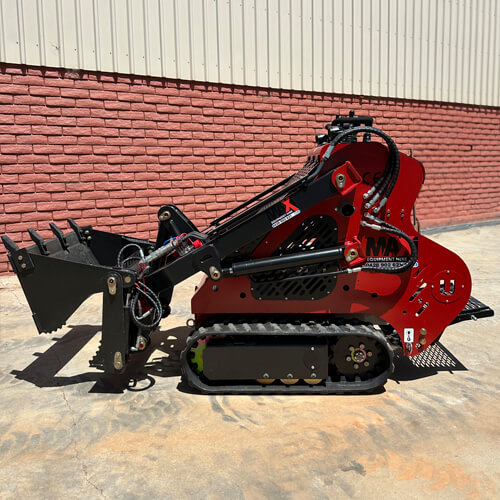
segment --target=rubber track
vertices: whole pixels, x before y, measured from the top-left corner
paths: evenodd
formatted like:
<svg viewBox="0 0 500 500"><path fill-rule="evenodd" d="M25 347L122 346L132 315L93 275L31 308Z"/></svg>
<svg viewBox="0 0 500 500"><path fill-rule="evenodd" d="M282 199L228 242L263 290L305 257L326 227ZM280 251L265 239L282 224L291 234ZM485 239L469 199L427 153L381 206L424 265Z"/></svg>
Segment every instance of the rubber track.
<svg viewBox="0 0 500 500"><path fill-rule="evenodd" d="M241 322L228 320L198 327L187 339L186 347L181 354L181 368L183 377L191 387L205 394L331 394L360 393L372 390L384 385L394 368L393 361L393 351L382 333L371 325L365 324L335 324L323 320L319 322L309 320L298 322L273 321L257 322ZM304 385L288 385L282 384L260 385L256 381L255 385L211 385L205 384L191 368L188 358L188 354L199 338L222 334L234 336L243 335L305 336L310 335L315 337L324 336L366 335L366 337L376 339L386 351L389 358L389 367L383 372L370 380L346 381L348 380L335 381L327 380L317 385L310 386Z"/></svg>

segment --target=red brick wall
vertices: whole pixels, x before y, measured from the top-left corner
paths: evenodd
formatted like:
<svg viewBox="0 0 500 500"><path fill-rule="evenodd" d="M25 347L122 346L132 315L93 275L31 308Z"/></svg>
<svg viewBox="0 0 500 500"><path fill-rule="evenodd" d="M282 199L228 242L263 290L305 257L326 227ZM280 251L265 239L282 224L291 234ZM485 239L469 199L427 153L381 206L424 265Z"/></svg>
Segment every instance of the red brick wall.
<svg viewBox="0 0 500 500"><path fill-rule="evenodd" d="M426 166L427 178L417 205L423 227L499 218L500 212L500 109L475 106L255 88L81 72L0 65L0 159L2 194L0 209L0 234L6 233L19 244L31 244L26 229L33 227L49 238L48 222L52 220L65 229L67 216L100 229L153 238L157 228L156 211L163 203L177 203L201 228L213 218L301 166L317 132L337 113L346 113L350 109L375 117L375 125L392 135L403 152L410 151ZM0 255L0 272L8 271L3 245Z"/></svg>

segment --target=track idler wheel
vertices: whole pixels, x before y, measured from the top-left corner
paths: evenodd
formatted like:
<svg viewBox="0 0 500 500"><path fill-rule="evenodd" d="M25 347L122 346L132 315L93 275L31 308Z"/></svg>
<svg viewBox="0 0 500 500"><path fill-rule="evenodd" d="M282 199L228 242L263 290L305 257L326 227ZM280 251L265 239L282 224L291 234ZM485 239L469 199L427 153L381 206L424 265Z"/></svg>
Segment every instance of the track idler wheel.
<svg viewBox="0 0 500 500"><path fill-rule="evenodd" d="M268 378L266 379L256 379L256 380L259 384L266 385L272 384L276 379Z"/></svg>
<svg viewBox="0 0 500 500"><path fill-rule="evenodd" d="M304 379L305 382L309 385L316 385L323 381L321 380L323 379Z"/></svg>
<svg viewBox="0 0 500 500"><path fill-rule="evenodd" d="M289 378L285 379L280 379L281 382L286 385L291 385L295 384L300 380L297 378Z"/></svg>

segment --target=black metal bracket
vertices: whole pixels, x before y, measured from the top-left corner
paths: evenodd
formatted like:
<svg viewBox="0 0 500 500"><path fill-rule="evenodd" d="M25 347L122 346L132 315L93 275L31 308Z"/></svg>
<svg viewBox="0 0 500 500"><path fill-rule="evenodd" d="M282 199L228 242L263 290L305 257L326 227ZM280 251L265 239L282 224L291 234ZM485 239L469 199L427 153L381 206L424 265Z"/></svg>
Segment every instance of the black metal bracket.
<svg viewBox="0 0 500 500"><path fill-rule="evenodd" d="M124 305L124 285L122 277L119 273L111 272L105 278L103 291L102 334L100 347L94 357L90 362L90 366L105 370L110 373L122 373L125 368L130 348L129 343L129 325L130 325L128 309Z"/></svg>

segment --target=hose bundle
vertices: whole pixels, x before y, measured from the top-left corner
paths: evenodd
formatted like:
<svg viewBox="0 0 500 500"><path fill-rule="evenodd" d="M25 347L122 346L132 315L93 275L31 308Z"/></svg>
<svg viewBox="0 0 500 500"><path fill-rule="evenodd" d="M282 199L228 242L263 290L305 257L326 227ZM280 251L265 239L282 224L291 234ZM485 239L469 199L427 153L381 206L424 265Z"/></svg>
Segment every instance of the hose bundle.
<svg viewBox="0 0 500 500"><path fill-rule="evenodd" d="M117 266L123 268L132 263L136 263L141 274L140 278L134 285L131 291L129 304L131 321L138 327L148 331L156 329L161 321L163 308L161 303L158 297L153 290L146 285L144 281L144 274L145 268L142 264L145 258L142 247L134 243L130 243L121 248L117 256ZM136 251L124 259L125 250L135 249Z"/></svg>
<svg viewBox="0 0 500 500"><path fill-rule="evenodd" d="M404 232L392 225L371 214L370 211L376 214L384 207L396 184L400 170L400 157L398 148L392 138L387 134L379 129L369 126L357 126L338 133L330 144L322 159L317 171L319 173L322 167L330 157L334 149L344 138L362 133L367 133L376 135L380 137L386 142L389 152L389 156L387 165L381 178L363 195L365 212L362 216L371 222L361 221L361 225L375 230L380 231L397 236L403 239L408 243L410 250L410 255L408 261L396 268L390 269L384 268L384 269L366 265L348 270L346 272L366 271L379 272L381 271L390 274L402 273L412 268L416 261L418 256L418 250L412 239Z"/></svg>

